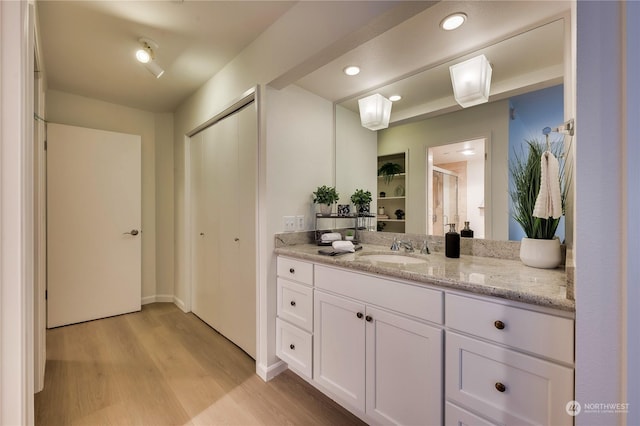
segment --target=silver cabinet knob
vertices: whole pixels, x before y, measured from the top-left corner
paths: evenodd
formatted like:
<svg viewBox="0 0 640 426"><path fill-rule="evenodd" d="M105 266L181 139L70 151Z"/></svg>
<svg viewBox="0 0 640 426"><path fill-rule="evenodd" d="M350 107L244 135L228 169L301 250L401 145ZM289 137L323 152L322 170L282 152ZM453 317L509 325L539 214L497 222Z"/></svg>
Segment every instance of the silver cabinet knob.
<svg viewBox="0 0 640 426"><path fill-rule="evenodd" d="M123 234L127 234L135 236L139 234L139 231L135 229L132 229L131 231L123 233Z"/></svg>

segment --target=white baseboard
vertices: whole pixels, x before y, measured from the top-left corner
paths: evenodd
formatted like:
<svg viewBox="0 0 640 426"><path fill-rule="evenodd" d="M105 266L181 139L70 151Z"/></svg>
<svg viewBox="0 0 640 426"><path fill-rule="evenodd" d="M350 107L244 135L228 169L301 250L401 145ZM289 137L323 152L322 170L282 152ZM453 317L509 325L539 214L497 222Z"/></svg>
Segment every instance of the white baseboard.
<svg viewBox="0 0 640 426"><path fill-rule="evenodd" d="M274 378L288 368L288 365L282 361L279 361L275 363L268 366L261 364L256 364L256 373L262 380L266 382Z"/></svg>
<svg viewBox="0 0 640 426"><path fill-rule="evenodd" d="M185 303L182 300L175 296L172 296L172 300L170 300L184 312L186 313L189 311L187 311Z"/></svg>
<svg viewBox="0 0 640 426"><path fill-rule="evenodd" d="M154 295L152 296L147 296L142 298L141 300L141 304L144 305L152 303L160 302L161 303L167 303L174 302L174 296L172 295Z"/></svg>

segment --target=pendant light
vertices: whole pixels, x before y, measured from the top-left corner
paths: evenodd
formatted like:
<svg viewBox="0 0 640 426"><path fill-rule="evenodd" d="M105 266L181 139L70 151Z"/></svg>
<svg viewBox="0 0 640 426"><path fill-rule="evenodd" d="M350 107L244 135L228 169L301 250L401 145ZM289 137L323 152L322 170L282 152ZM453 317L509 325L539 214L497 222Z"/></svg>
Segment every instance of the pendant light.
<svg viewBox="0 0 640 426"><path fill-rule="evenodd" d="M358 100L361 123L363 127L374 131L387 128L389 123L392 103L390 100L379 94L375 94Z"/></svg>
<svg viewBox="0 0 640 426"><path fill-rule="evenodd" d="M455 100L463 107L468 107L483 103L488 102L489 96L492 72L491 66L485 55L481 55L451 66L450 71Z"/></svg>

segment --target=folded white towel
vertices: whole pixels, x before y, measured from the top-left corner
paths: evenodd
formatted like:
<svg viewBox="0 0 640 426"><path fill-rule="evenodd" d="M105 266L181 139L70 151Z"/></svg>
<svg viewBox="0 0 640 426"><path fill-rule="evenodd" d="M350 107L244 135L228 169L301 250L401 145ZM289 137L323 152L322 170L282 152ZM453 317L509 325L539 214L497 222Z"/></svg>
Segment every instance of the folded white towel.
<svg viewBox="0 0 640 426"><path fill-rule="evenodd" d="M532 216L547 219L551 217L555 219L562 217L562 209L559 176L559 162L549 150L543 153L541 160L541 173L540 188Z"/></svg>
<svg viewBox="0 0 640 426"><path fill-rule="evenodd" d="M321 235L321 241L324 242L328 242L340 240L342 239L342 237L340 233L325 233Z"/></svg>
<svg viewBox="0 0 640 426"><path fill-rule="evenodd" d="M334 251L339 252L355 252L355 247L351 241L334 241L332 244Z"/></svg>

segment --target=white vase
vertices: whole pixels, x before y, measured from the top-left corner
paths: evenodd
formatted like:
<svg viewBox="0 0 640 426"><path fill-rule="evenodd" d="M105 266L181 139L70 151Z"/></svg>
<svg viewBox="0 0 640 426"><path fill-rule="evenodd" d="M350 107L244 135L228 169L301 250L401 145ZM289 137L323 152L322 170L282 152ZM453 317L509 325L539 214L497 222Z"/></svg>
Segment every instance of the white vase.
<svg viewBox="0 0 640 426"><path fill-rule="evenodd" d="M524 237L521 242L520 251L520 258L523 263L528 266L537 268L552 269L557 267L561 264L562 258L559 238L556 237L550 240L540 239L533 239Z"/></svg>
<svg viewBox="0 0 640 426"><path fill-rule="evenodd" d="M330 215L332 212L333 204L320 204L320 213L323 215Z"/></svg>

